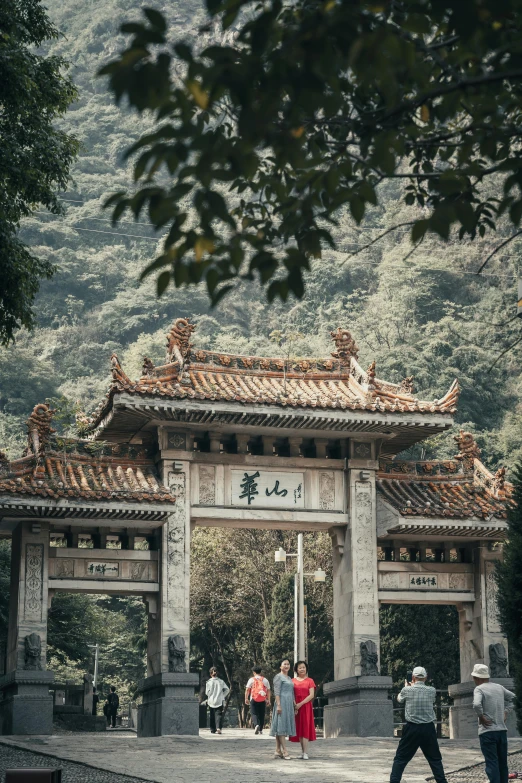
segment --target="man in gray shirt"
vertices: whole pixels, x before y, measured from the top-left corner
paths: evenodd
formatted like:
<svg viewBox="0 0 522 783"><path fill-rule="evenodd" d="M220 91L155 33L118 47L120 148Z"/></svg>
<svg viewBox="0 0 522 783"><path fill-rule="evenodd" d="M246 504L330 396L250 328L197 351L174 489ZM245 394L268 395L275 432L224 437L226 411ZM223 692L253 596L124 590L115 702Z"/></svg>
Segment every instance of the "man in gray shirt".
<svg viewBox="0 0 522 783"><path fill-rule="evenodd" d="M473 708L478 717L479 724L478 731L481 748L486 764L486 772L490 783L508 783L507 742L507 728L505 722L506 714L512 707L514 694L499 684L490 682L490 676L488 667L482 664L476 664L471 674L476 686L473 697Z"/></svg>
<svg viewBox="0 0 522 783"><path fill-rule="evenodd" d="M422 667L413 668L412 684L407 682L398 697L399 702L405 703L405 723L403 727L402 734L393 763L390 779L390 783L400 783L404 769L420 747L432 770L436 783L447 783L444 771L434 723L435 719L434 704L436 697L436 689L426 685L427 671Z"/></svg>

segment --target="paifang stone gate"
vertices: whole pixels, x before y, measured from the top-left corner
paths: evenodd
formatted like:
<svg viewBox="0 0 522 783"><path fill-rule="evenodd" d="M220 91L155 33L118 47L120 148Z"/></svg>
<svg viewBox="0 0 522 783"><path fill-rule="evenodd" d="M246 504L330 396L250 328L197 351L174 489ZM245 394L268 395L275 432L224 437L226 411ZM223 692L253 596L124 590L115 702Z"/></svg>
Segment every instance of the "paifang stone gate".
<svg viewBox="0 0 522 783"><path fill-rule="evenodd" d="M198 733L198 703L193 694L200 677L189 672L190 536L193 525L284 529L300 531L328 530L332 538L335 663L334 681L326 685L325 735L392 736L392 702L387 698L392 679L379 674L379 604L453 604L459 609L462 682L449 687L454 700L450 720L452 737L475 736L476 724L470 705L472 663L489 663L494 678L508 685L507 646L500 629L496 602L495 561L500 556L511 492L502 468L493 476L480 461L480 451L469 433L460 432L457 454L453 460L410 462L393 458L409 446L452 427L459 391L456 380L444 397L429 403L415 398L412 377L397 385L377 379L374 361L365 372L357 361L357 347L349 332L340 328L331 334L336 347L330 358L293 360L230 355L199 350L190 343L195 325L180 317L170 329L165 365L156 367L146 358L140 380L130 380L113 354L110 392L86 425L87 440L57 439L52 426L52 412L46 404L37 405L28 421L27 455L12 462L0 455L0 534L12 537L12 575L6 673L0 680L1 731L5 734L51 733L53 672L46 670L47 611L55 591L141 595L148 606L147 678L140 683L139 736ZM105 547L110 539L121 541L121 549ZM134 547L137 539L147 539L148 549ZM91 548L77 545L88 538Z"/></svg>

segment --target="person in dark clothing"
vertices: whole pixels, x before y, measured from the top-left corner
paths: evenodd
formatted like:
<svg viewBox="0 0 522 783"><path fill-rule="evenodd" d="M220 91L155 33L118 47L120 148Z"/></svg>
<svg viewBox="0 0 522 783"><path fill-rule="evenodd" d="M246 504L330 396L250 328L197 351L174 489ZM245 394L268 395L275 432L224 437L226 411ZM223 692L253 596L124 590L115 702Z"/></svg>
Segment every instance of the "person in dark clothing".
<svg viewBox="0 0 522 783"><path fill-rule="evenodd" d="M92 711L92 715L97 715L97 709L99 701L99 695L98 695L96 687L94 685L93 690L93 694Z"/></svg>
<svg viewBox="0 0 522 783"><path fill-rule="evenodd" d="M390 783L400 783L405 768L420 747L432 770L436 783L447 783L443 767L441 755L436 734L434 704L436 696L435 689L425 684L427 676L426 670L422 667L416 667L413 671L412 683L406 683L398 697L399 701L405 703L405 722L400 740L393 763L390 779Z"/></svg>
<svg viewBox="0 0 522 783"><path fill-rule="evenodd" d="M119 705L119 698L115 691L116 691L115 687L111 685L111 691L108 697L109 709L109 716L113 729L116 725L116 718Z"/></svg>

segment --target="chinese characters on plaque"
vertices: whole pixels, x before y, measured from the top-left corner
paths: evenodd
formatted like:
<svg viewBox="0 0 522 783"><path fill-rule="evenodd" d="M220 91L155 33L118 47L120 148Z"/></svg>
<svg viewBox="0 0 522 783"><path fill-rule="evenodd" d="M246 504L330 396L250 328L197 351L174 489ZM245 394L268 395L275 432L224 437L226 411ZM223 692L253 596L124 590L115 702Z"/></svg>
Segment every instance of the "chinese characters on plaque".
<svg viewBox="0 0 522 783"><path fill-rule="evenodd" d="M304 508L304 474L300 472L272 471L257 469L231 470L232 480L232 505L238 505L253 508Z"/></svg>
<svg viewBox="0 0 522 783"><path fill-rule="evenodd" d="M437 588L438 586L438 580L437 575L427 576L416 576L412 575L409 579L409 585L410 589L418 588L422 589Z"/></svg>
<svg viewBox="0 0 522 783"><path fill-rule="evenodd" d="M117 563L99 562L87 562L86 569L87 574L97 577L119 577L119 566Z"/></svg>

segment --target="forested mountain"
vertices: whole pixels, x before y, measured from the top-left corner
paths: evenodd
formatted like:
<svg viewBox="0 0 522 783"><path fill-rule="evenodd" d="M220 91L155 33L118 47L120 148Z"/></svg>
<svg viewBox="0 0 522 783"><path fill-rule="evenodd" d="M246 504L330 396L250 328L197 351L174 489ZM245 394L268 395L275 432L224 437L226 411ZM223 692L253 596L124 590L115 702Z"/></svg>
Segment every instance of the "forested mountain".
<svg viewBox="0 0 522 783"><path fill-rule="evenodd" d="M63 219L38 210L23 226L23 237L36 253L58 265L54 279L43 284L37 302L38 328L31 334L20 332L15 345L0 351L0 443L13 458L25 442L24 421L37 401L64 396L90 412L104 394L109 378L109 355L116 350L128 376L138 375L144 354L158 362L164 354L165 335L173 317L193 315L197 323L196 345L241 353L276 354L280 350L270 336L273 331L300 334L289 346L293 356L326 355L332 350L329 332L339 325L348 327L359 345L362 364L377 360L377 376L395 382L414 374L416 394L427 399L443 396L455 376L463 386L457 422L476 432L486 465L513 464L522 454L520 412L522 404L521 345L499 357L520 333L519 321L512 319L516 311L517 242L495 255L481 277L474 273L494 246L491 240L464 243L426 238L413 252L405 228L390 233L381 241L363 250L379 233L412 217L398 202L398 184L390 185L385 206L373 211L359 230L341 213L337 227L338 249L313 262L304 301L267 306L256 284L245 282L241 290L224 299L216 310L210 310L203 290L172 290L157 301L152 281L139 284L139 273L154 257L158 241L144 219L139 225L129 221L113 228L101 205L108 194L130 184L130 166L122 161L122 153L147 125L147 120L116 106L96 72L124 43L117 30L122 21L140 15L137 0L46 0L50 17L65 36L51 47L68 60L80 96L63 121L68 131L75 133L82 145L69 190L62 197L68 213ZM176 35L196 36L205 14L198 0L155 4L174 24ZM456 450L449 433L424 447L427 456L451 456ZM196 607L198 624L205 615L205 603ZM199 547L202 559L207 548Z"/></svg>

